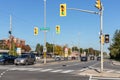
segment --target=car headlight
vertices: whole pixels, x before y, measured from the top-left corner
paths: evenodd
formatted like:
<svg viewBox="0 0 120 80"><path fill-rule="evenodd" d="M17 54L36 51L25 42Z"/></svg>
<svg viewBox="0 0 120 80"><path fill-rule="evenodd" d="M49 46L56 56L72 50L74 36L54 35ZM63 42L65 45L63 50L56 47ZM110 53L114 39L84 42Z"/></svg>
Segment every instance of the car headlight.
<svg viewBox="0 0 120 80"><path fill-rule="evenodd" d="M6 59L0 59L1 62L5 60Z"/></svg>
<svg viewBox="0 0 120 80"><path fill-rule="evenodd" d="M26 60L23 59L19 61L21 62L22 63Z"/></svg>

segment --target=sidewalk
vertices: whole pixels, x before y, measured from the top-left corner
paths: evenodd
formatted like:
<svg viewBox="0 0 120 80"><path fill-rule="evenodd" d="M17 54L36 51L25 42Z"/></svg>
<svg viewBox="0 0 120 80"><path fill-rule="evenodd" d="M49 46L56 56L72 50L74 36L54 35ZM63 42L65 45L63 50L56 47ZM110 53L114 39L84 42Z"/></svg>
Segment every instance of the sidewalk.
<svg viewBox="0 0 120 80"><path fill-rule="evenodd" d="M112 64L115 65L116 65L120 66L120 62L112 60Z"/></svg>
<svg viewBox="0 0 120 80"><path fill-rule="evenodd" d="M105 69L101 74L100 69L90 68L88 68L88 69L80 73L79 75L89 76L100 77L107 77L120 78L120 71L119 73L115 72L112 72L112 70L109 70ZM112 59L112 64L115 65L120 66L120 62L113 60Z"/></svg>
<svg viewBox="0 0 120 80"><path fill-rule="evenodd" d="M74 60L62 61L56 61L53 59L47 59L46 64L44 64L44 59L43 59L39 61L35 64L33 65L36 67L44 66L49 65L53 65L57 64L64 63L64 64L70 62L79 62L79 60Z"/></svg>
<svg viewBox="0 0 120 80"><path fill-rule="evenodd" d="M120 78L120 73L113 73L104 71L101 73L100 74L100 70L97 70L89 69L85 71L80 73L79 75L89 76L100 77L109 77L116 78Z"/></svg>

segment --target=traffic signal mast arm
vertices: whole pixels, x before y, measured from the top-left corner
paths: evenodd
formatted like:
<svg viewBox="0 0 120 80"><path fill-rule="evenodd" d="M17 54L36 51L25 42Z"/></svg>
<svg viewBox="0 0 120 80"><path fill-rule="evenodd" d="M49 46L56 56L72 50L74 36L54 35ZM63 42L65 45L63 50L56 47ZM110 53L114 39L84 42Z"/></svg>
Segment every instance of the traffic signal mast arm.
<svg viewBox="0 0 120 80"><path fill-rule="evenodd" d="M93 14L100 14L100 12L98 12L87 10L80 9L74 8L66 8L70 10L75 10L83 12L85 12Z"/></svg>

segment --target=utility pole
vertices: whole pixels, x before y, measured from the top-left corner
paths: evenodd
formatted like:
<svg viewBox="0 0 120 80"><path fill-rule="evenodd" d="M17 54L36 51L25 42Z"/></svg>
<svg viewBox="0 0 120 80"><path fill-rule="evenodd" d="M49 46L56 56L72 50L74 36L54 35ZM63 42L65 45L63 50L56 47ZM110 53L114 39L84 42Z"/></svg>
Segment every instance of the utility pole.
<svg viewBox="0 0 120 80"><path fill-rule="evenodd" d="M10 14L10 29L8 33L9 33L10 46L9 51L11 51L12 45L12 18Z"/></svg>
<svg viewBox="0 0 120 80"><path fill-rule="evenodd" d="M44 46L43 50L44 54L44 64L46 64L46 51L47 53L46 44L46 29L44 32ZM46 0L44 0L44 28L46 28Z"/></svg>

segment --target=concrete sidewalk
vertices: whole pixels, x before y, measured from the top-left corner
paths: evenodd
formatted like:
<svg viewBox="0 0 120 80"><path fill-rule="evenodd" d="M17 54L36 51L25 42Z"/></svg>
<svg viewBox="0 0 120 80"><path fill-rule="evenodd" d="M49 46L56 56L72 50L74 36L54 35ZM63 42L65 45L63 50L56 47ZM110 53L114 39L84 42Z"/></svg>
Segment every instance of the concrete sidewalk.
<svg viewBox="0 0 120 80"><path fill-rule="evenodd" d="M115 78L120 78L120 72L118 70L119 73L113 71L112 73L112 70L109 70L105 69L101 74L100 69L90 68L88 68L88 69L80 73L79 74L79 75L90 76L98 77L102 77ZM120 62L113 60L112 59L112 64L115 65L120 66Z"/></svg>
<svg viewBox="0 0 120 80"><path fill-rule="evenodd" d="M44 60L43 59L39 61L35 64L33 66L37 67L49 65L53 65L62 63L75 62L81 62L78 60L74 60L62 61L56 61L53 59L47 59L47 63L45 64L44 65Z"/></svg>
<svg viewBox="0 0 120 80"><path fill-rule="evenodd" d="M120 62L116 61L113 60L112 63L113 65L117 65L120 66Z"/></svg>
<svg viewBox="0 0 120 80"><path fill-rule="evenodd" d="M109 77L116 78L120 78L120 73L115 73L104 71L101 73L100 74L100 70L89 69L85 71L84 71L78 74L81 75L88 76L101 77Z"/></svg>

